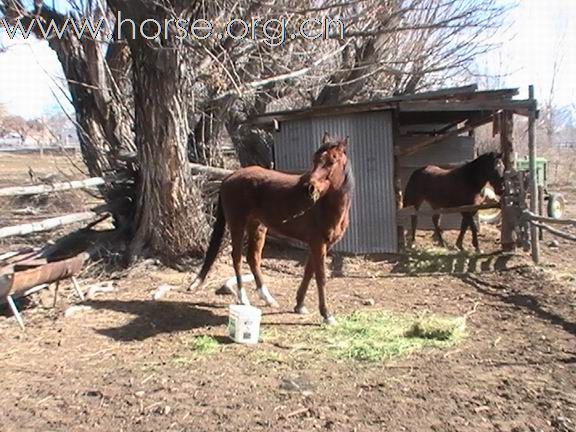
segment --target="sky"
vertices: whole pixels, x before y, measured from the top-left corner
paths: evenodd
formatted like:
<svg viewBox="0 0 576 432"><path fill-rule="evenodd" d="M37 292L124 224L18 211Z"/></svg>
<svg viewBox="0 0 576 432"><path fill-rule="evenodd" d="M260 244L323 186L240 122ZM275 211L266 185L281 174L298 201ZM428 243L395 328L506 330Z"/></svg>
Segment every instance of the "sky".
<svg viewBox="0 0 576 432"><path fill-rule="evenodd" d="M499 43L500 47L482 58L483 67L493 74L501 77L501 86L519 88L521 92L519 97L527 97L529 84L534 84L536 97L541 104L550 99L550 90L554 75L555 63L557 68L553 101L560 106L573 106L576 110L576 0L516 0L518 7L511 12L506 29L495 36L495 42Z"/></svg>
<svg viewBox="0 0 576 432"><path fill-rule="evenodd" d="M518 6L509 16L507 29L496 34L492 40L500 46L479 60L479 66L483 72L499 76L498 87L520 87L520 97L527 97L527 89L530 84L535 85L536 98L542 103L550 98L550 89L554 74L554 64L557 64L554 98L554 103L560 106L572 106L576 111L576 0L516 0ZM61 90L64 82L61 67L55 55L46 42L33 39L11 41L0 24L0 46L8 47L0 56L0 101L11 113L30 119L57 112L63 107L71 111L67 93ZM514 0L501 0L504 5Z"/></svg>

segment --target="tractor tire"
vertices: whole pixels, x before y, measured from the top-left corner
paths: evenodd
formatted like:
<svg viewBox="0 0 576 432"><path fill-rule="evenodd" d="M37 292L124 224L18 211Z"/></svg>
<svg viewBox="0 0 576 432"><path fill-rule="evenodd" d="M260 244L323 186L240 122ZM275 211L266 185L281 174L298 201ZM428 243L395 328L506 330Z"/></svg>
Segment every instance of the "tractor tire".
<svg viewBox="0 0 576 432"><path fill-rule="evenodd" d="M565 208L565 202L564 198L561 194L557 193L550 193L548 197L548 203L547 208L548 216L555 219L560 219L564 216Z"/></svg>
<svg viewBox="0 0 576 432"><path fill-rule="evenodd" d="M479 210L477 214L478 220L481 223L490 224L495 225L501 222L502 213L500 208L493 208L487 209ZM498 198L491 186L487 185L481 190L481 195L486 203L486 200L497 202Z"/></svg>
<svg viewBox="0 0 576 432"><path fill-rule="evenodd" d="M479 210L477 214L479 222L487 224L496 225L501 222L502 214L501 209L496 208L492 209L487 209Z"/></svg>

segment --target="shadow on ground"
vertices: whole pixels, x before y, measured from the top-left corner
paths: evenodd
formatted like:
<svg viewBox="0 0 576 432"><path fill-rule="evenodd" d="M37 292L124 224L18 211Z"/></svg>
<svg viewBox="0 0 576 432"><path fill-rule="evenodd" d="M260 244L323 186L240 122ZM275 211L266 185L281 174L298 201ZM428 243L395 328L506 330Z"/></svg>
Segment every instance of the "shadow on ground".
<svg viewBox="0 0 576 432"><path fill-rule="evenodd" d="M487 254L476 254L464 252L453 252L433 249L431 250L411 250L394 264L391 273L402 273L410 275L429 273L461 274L494 271L510 270L516 268L525 267L524 264L519 265L518 260L514 260L516 255L498 252Z"/></svg>
<svg viewBox="0 0 576 432"><path fill-rule="evenodd" d="M519 309L523 309L533 312L537 317L554 325L559 326L572 335L576 336L576 323L569 321L557 313L542 305L542 300L532 294L515 292L509 287L503 285L490 283L482 280L471 275L465 275L460 278L463 282L473 287L479 292L485 295L490 296Z"/></svg>
<svg viewBox="0 0 576 432"><path fill-rule="evenodd" d="M203 303L190 303L170 301L136 300L125 301L117 300L94 300L84 303L95 309L105 309L135 315L134 319L123 326L97 330L97 333L107 336L118 341L141 341L159 334L177 332L223 325L227 323L227 316L215 314L212 310L221 308L220 306Z"/></svg>

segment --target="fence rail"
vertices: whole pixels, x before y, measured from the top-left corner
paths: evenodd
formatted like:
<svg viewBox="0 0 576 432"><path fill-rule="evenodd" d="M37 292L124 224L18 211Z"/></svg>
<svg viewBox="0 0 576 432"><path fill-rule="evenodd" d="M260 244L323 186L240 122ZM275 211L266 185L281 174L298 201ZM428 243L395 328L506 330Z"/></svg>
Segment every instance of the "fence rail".
<svg viewBox="0 0 576 432"><path fill-rule="evenodd" d="M105 184L107 180L101 177L95 177L82 180L78 180L48 184L25 186L17 186L0 188L0 197L30 195L32 195L77 189L94 188Z"/></svg>

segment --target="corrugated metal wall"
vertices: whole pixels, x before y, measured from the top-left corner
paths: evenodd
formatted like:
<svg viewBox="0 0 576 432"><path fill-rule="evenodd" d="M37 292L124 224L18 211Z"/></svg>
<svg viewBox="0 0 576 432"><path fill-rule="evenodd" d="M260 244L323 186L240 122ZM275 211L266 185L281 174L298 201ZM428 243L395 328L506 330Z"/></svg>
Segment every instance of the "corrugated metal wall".
<svg viewBox="0 0 576 432"><path fill-rule="evenodd" d="M321 139L325 131L339 137L350 136L349 156L355 173L356 185L351 212L351 221L347 232L342 240L335 246L333 250L352 253L397 253L396 208L394 197L393 178L393 133L391 112L385 110L379 112L351 114L331 117L321 117L283 122L275 138L275 165L277 169L289 171L303 171L311 168L313 152L320 146Z"/></svg>

